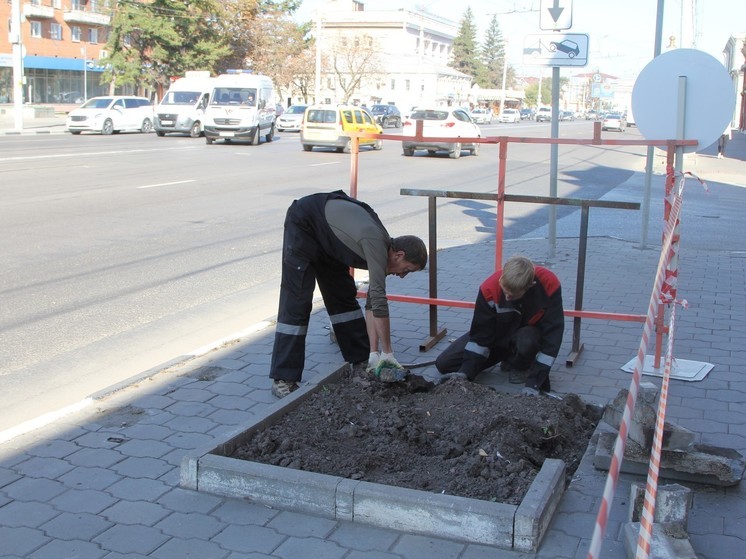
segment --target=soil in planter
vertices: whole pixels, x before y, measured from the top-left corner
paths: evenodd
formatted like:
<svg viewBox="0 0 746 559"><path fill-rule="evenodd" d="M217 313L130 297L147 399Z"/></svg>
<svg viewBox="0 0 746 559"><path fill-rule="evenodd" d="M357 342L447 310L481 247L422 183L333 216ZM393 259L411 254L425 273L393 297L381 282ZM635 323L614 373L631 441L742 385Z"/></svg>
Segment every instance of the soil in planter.
<svg viewBox="0 0 746 559"><path fill-rule="evenodd" d="M500 393L484 385L454 379L437 386L411 373L405 382L388 384L364 378L348 378L326 385L273 425L258 432L233 454L236 458L382 484L518 505L546 458L562 459L566 464L568 480L577 468L600 417L599 409L586 405L576 394L565 395L562 401L543 396L539 397Z"/></svg>

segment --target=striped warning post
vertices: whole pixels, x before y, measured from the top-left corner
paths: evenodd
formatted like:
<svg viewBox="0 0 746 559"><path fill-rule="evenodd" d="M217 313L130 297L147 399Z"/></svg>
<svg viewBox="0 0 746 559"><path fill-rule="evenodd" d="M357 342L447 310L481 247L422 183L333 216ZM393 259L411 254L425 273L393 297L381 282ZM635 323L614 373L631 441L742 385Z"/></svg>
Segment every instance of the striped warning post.
<svg viewBox="0 0 746 559"><path fill-rule="evenodd" d="M682 202L681 189L676 195L665 226L664 242L661 250L653 289L651 294L645 323L634 367L633 375L630 385L623 415L620 425L619 432L615 442L613 455L606 480L604 491L588 553L588 559L598 559L609 516L611 506L618 481L622 461L624 453L629 426L636 402L645 359L656 314L656 309L661 296L667 267L670 261L671 253L671 245L674 240L674 231L679 218Z"/></svg>
<svg viewBox="0 0 746 559"><path fill-rule="evenodd" d="M644 498L635 559L649 559L650 553L658 484L658 479L662 449L662 443L665 420L669 384L672 367L676 311L676 303L672 307L669 325L669 336L660 397L658 407L654 436ZM682 301L682 305L686 306L686 302Z"/></svg>

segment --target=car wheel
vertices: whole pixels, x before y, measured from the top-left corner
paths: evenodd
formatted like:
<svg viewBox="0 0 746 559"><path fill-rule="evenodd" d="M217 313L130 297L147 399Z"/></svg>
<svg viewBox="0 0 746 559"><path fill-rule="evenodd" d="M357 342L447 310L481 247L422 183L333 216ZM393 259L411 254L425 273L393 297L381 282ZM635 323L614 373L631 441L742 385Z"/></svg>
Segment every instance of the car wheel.
<svg viewBox="0 0 746 559"><path fill-rule="evenodd" d="M382 145L383 147L382 140L378 139L373 145L373 149L376 150L382 150Z"/></svg>
<svg viewBox="0 0 746 559"><path fill-rule="evenodd" d="M147 118L143 120L140 131L143 133L149 133L151 132L153 128L152 121L148 118Z"/></svg>
<svg viewBox="0 0 746 559"><path fill-rule="evenodd" d="M215 139L206 136L205 138L207 146L213 144L214 140Z"/></svg>
<svg viewBox="0 0 746 559"><path fill-rule="evenodd" d="M74 135L78 135L82 132L78 130L79 131L71 131L69 132Z"/></svg>
<svg viewBox="0 0 746 559"><path fill-rule="evenodd" d="M255 134L252 136L251 145L259 145L260 141L260 128L258 124L255 131Z"/></svg>
<svg viewBox="0 0 746 559"><path fill-rule="evenodd" d="M156 131L157 136L159 137L163 137L165 136L165 132L161 131Z"/></svg>
<svg viewBox="0 0 746 559"><path fill-rule="evenodd" d="M415 150L413 149L415 148L403 148L403 155L408 157L413 156Z"/></svg>
<svg viewBox="0 0 746 559"><path fill-rule="evenodd" d="M429 155L435 155L437 152L437 150L429 149L431 150L427 150Z"/></svg>
<svg viewBox="0 0 746 559"><path fill-rule="evenodd" d="M388 119L384 117L381 121L381 128L383 128L384 129L388 127Z"/></svg>
<svg viewBox="0 0 746 559"><path fill-rule="evenodd" d="M471 149L470 151L472 156L478 156L480 153L480 148L481 144L477 143L475 143Z"/></svg>
<svg viewBox="0 0 746 559"><path fill-rule="evenodd" d="M200 136L201 134L201 124L199 121L195 121L190 129L189 136L192 138L196 138Z"/></svg>
<svg viewBox="0 0 746 559"><path fill-rule="evenodd" d="M351 140L348 139L348 140L343 148L337 148L342 152L347 154L351 153Z"/></svg>
<svg viewBox="0 0 746 559"><path fill-rule="evenodd" d="M274 134L275 126L276 125L272 124L269 132L265 137L266 141L268 142L272 142Z"/></svg>
<svg viewBox="0 0 746 559"><path fill-rule="evenodd" d="M313 147L312 145L304 144L302 144L303 150L307 152L308 152L312 151Z"/></svg>
<svg viewBox="0 0 746 559"><path fill-rule="evenodd" d="M461 143L454 143L452 149L449 153L449 157L453 159L458 159L461 155L461 147L462 149Z"/></svg>
<svg viewBox="0 0 746 559"><path fill-rule="evenodd" d="M101 132L104 135L109 135L113 133L113 121L110 119L106 119L103 124Z"/></svg>

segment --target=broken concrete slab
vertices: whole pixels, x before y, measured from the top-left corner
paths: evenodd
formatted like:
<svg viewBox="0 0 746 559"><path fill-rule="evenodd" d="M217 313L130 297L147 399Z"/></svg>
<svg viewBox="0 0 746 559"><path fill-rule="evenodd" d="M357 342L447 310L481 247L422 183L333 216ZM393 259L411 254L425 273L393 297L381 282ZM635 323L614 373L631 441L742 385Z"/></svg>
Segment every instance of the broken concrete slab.
<svg viewBox="0 0 746 559"><path fill-rule="evenodd" d="M697 559L697 555L694 551L688 538L677 538L667 534L662 525L654 523L653 527L650 551L649 555L650 559ZM640 526L639 522L631 522L624 525L624 543L628 559L635 559L636 553Z"/></svg>
<svg viewBox="0 0 746 559"><path fill-rule="evenodd" d="M659 479L682 481L720 486L732 486L740 483L746 466L742 455L735 450L705 445L693 445L688 451L662 451L659 475ZM626 443L623 460L620 468L621 472L646 476L649 467L650 451L631 440ZM612 458L617 433L603 432L599 436L593 465L598 469L608 471Z"/></svg>

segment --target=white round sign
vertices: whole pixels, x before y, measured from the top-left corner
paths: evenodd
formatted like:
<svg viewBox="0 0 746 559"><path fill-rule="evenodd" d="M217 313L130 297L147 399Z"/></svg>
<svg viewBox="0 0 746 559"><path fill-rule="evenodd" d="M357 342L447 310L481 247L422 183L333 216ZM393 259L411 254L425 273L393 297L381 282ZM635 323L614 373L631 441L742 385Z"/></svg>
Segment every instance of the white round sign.
<svg viewBox="0 0 746 559"><path fill-rule="evenodd" d="M632 94L632 108L636 124L642 135L649 140L693 139L698 141L698 145L684 147L685 152L698 151L710 145L718 139L732 119L735 106L735 95L734 86L726 69L718 60L705 52L693 49L677 49L658 56L645 66L636 80ZM678 138L679 85L681 77L686 77L683 138Z"/></svg>

